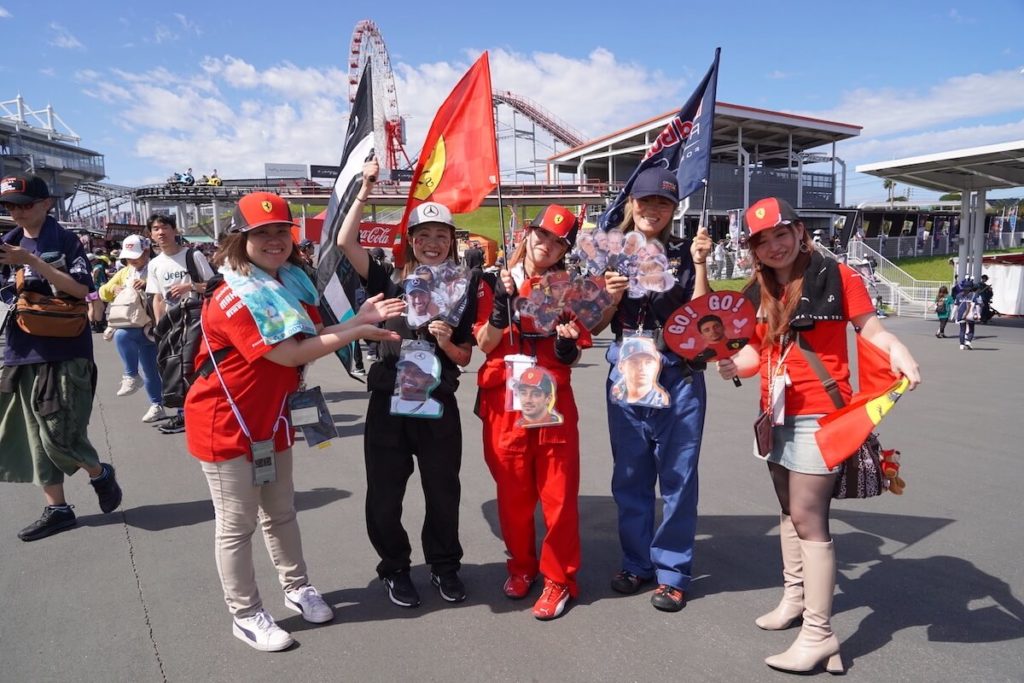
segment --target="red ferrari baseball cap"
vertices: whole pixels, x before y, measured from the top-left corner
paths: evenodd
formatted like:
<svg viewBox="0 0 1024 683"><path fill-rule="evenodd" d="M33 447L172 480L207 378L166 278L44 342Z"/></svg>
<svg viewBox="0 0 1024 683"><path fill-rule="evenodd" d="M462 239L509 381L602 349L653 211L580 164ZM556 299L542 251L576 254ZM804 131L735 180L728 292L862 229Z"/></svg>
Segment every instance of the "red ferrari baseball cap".
<svg viewBox="0 0 1024 683"><path fill-rule="evenodd" d="M266 192L255 192L244 196L239 200L228 229L229 233L245 232L266 225L280 223L297 226L293 220L291 211L287 201L278 195Z"/></svg>
<svg viewBox="0 0 1024 683"><path fill-rule="evenodd" d="M552 379L548 372L542 368L535 366L525 370L520 377L518 382L518 386L530 386L539 388L542 392L549 394L553 393L554 388L554 384Z"/></svg>
<svg viewBox="0 0 1024 683"><path fill-rule="evenodd" d="M790 225L801 220L789 203L782 199L775 197L769 197L760 200L749 207L744 214L744 220L751 236L763 230L772 228L781 225Z"/></svg>
<svg viewBox="0 0 1024 683"><path fill-rule="evenodd" d="M575 243L579 225L575 215L568 209L559 205L552 204L547 207L531 221L530 226L544 229L564 240L572 247Z"/></svg>

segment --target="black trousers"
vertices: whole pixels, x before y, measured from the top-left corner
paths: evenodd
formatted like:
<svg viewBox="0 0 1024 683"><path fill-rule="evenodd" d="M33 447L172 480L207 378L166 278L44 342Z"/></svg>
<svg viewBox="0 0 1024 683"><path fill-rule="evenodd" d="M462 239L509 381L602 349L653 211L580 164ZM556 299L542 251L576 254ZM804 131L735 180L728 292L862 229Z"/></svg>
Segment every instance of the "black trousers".
<svg viewBox="0 0 1024 683"><path fill-rule="evenodd" d="M381 560L376 568L380 578L411 567L411 548L409 538L401 520L407 483L414 470L414 456L419 465L421 483L425 501L425 515L421 538L425 559L435 573L458 571L463 554L458 534L461 487L459 475L461 466L462 446L461 420L455 396L434 396L445 407L439 420L390 415L390 394L374 390L370 398L364 433L364 456L367 479L365 514L369 538Z"/></svg>

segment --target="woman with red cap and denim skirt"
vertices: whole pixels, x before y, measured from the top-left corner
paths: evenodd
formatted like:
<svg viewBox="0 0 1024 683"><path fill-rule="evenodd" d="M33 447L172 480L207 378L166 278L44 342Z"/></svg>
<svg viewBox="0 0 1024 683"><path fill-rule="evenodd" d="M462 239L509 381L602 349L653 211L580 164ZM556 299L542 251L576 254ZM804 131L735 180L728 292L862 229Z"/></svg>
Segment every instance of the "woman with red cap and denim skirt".
<svg viewBox="0 0 1024 683"><path fill-rule="evenodd" d="M649 240L661 241L676 283L666 291L623 297L630 281L624 275L606 274L606 288L618 305L608 311L595 332L611 323L616 339L605 356L611 367L607 383L607 410L613 462L612 491L618 510L619 537L623 553L621 568L611 581L612 589L623 594L634 594L646 583L656 579L658 586L650 601L656 609L671 612L682 610L691 576L696 529L698 488L697 469L706 405L703 363L692 363L665 349L659 338L665 321L680 306L709 291L706 260L714 244L703 227L692 241L671 238L671 224L679 199L675 174L659 166L642 171L634 182L621 228L624 232L639 231ZM633 404L614 398L613 387L621 381L620 356L631 338L652 335L661 356L659 383L669 393L669 405L657 407L640 403ZM663 500L661 524L655 528L656 484Z"/></svg>
<svg viewBox="0 0 1024 683"><path fill-rule="evenodd" d="M836 404L812 363L815 355L823 370L830 375L845 403L852 396L846 329L851 322L864 340L890 355L892 373L906 375L912 389L920 382L919 367L907 348L881 324L862 280L847 266L819 253L799 216L786 201L771 196L752 204L744 214L755 271L743 294L758 308L758 321L753 338L733 358L718 361L718 371L724 379L761 375L761 408L771 420L771 444L761 444L780 507L780 538L783 561L784 595L776 608L754 620L764 630L784 630L802 617L802 629L789 649L764 661L773 668L793 672L808 672L823 663L831 674L843 672L838 640L830 624L836 573L835 550L829 528L830 506L838 468L829 470L815 441L819 418L834 411Z"/></svg>
<svg viewBox="0 0 1024 683"><path fill-rule="evenodd" d="M538 332L529 320L514 319L512 302L518 296L528 296L546 273L564 270L564 256L574 243L579 226L575 216L566 208L551 204L530 223L525 236L493 285L480 282L475 332L477 344L488 357L478 373L477 413L483 423L483 455L496 483L499 521L509 558L503 592L511 599L525 598L538 574L543 576L543 590L532 610L538 620L558 618L578 591L576 576L581 561L578 512L579 454L578 413L570 383L571 369L583 348L591 347L591 335L581 323L567 318L550 333ZM533 515L539 500L547 529L538 556ZM516 357L529 366L517 378L510 376L513 370L506 357ZM523 410L507 410L507 391L518 392Z"/></svg>

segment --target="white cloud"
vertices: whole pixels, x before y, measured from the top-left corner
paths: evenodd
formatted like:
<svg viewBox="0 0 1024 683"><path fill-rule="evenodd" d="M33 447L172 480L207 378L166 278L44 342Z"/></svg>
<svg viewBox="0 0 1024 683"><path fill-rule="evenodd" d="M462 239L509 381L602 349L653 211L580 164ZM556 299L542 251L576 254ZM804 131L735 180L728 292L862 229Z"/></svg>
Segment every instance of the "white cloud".
<svg viewBox="0 0 1024 683"><path fill-rule="evenodd" d="M178 35L166 26L162 24L157 24L154 29L153 35L151 41L157 44L161 44L174 41L178 39Z"/></svg>
<svg viewBox="0 0 1024 683"><path fill-rule="evenodd" d="M767 78L773 80L780 80L787 79L791 77L790 73L779 70L773 70L766 75Z"/></svg>
<svg viewBox="0 0 1024 683"><path fill-rule="evenodd" d="M202 35L202 31L198 25L183 14L179 13L174 13L174 16L184 30L197 36Z"/></svg>
<svg viewBox="0 0 1024 683"><path fill-rule="evenodd" d="M597 48L584 58L573 58L553 53L536 52L528 55L500 49L491 52L492 87L498 91L510 91L540 104L544 109L588 136L603 135L646 118L666 112L682 104L683 81L666 78L660 71L651 72L638 65L620 62L608 49ZM467 53L467 61L458 63L440 62L415 66L402 63L393 66L399 109L407 121L410 157L416 154L438 107L480 53Z"/></svg>
<svg viewBox="0 0 1024 683"><path fill-rule="evenodd" d="M845 93L839 106L826 111L806 112L811 116L863 126L863 135L872 137L936 127L953 122L1019 111L1024 100L1024 76L1015 69L984 74L972 74L950 78L922 92L885 88L876 90L860 89Z"/></svg>
<svg viewBox="0 0 1024 683"><path fill-rule="evenodd" d="M192 167L198 170L218 168L221 175L259 177L265 161L336 163L343 140L348 105L344 97L346 76L336 69L303 69L287 63L261 71L231 56L220 59L206 58L197 74L173 73L162 67L141 73L115 69L104 75L80 71L76 78L85 84L84 92L89 96L120 105L118 125L130 135L136 155L164 169Z"/></svg>
<svg viewBox="0 0 1024 683"><path fill-rule="evenodd" d="M45 68L40 68L39 71L40 74L49 77L54 77L56 74L56 70L50 66Z"/></svg>
<svg viewBox="0 0 1024 683"><path fill-rule="evenodd" d="M5 8L2 6L0 6L0 19L12 18L13 15Z"/></svg>
<svg viewBox="0 0 1024 683"><path fill-rule="evenodd" d="M72 34L65 27L55 22L49 24L49 28L54 35L50 41L50 44L63 49L84 49L84 45Z"/></svg>

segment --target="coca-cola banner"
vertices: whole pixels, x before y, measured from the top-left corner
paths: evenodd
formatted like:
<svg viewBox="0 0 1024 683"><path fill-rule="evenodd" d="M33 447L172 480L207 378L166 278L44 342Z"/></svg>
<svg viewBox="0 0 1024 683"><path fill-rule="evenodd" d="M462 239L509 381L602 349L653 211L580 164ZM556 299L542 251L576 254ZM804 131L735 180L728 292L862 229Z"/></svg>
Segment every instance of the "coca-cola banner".
<svg viewBox="0 0 1024 683"><path fill-rule="evenodd" d="M362 222L359 231L359 238L361 246L369 248L375 247L390 248L394 245L396 233L399 226L396 224L392 224L373 222Z"/></svg>

